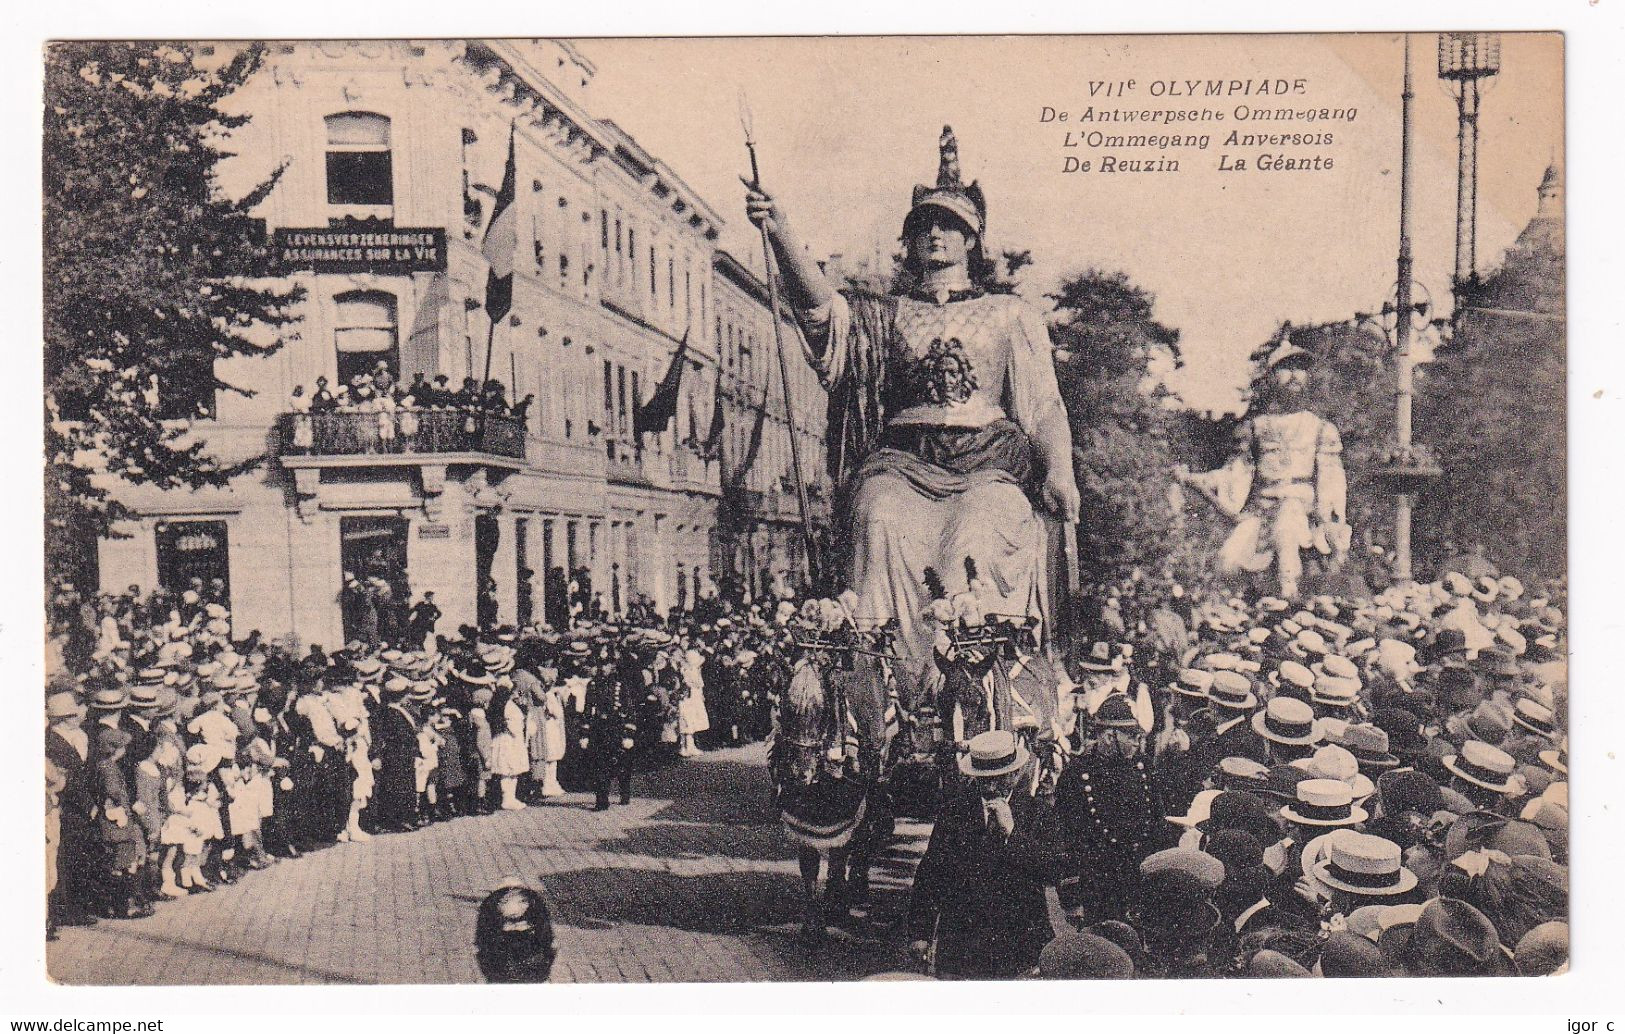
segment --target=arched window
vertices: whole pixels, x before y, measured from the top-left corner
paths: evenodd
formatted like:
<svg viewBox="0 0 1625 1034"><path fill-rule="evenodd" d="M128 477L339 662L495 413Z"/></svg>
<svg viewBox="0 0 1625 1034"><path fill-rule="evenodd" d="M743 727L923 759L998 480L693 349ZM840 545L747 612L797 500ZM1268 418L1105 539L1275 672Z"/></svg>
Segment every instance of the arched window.
<svg viewBox="0 0 1625 1034"><path fill-rule="evenodd" d="M325 119L327 135L326 173L328 203L332 205L355 206L392 206L393 197L390 120L385 116L363 112L348 112L329 116Z"/></svg>
<svg viewBox="0 0 1625 1034"><path fill-rule="evenodd" d="M348 385L359 374L371 374L382 361L393 377L398 377L397 303L394 296L384 292L368 291L354 291L335 297L336 313L334 336L339 383Z"/></svg>

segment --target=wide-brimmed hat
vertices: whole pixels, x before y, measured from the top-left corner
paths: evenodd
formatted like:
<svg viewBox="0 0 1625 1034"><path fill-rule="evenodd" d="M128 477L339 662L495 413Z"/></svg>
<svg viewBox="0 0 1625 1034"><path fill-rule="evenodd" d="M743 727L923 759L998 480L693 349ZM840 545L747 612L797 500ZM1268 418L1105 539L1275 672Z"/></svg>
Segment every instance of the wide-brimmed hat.
<svg viewBox="0 0 1625 1034"><path fill-rule="evenodd" d="M1270 700L1264 709L1255 713L1251 721L1253 732L1269 741L1285 745L1306 746L1317 742L1320 737L1316 727L1313 709L1307 704L1295 698L1282 696Z"/></svg>
<svg viewBox="0 0 1625 1034"><path fill-rule="evenodd" d="M1513 722L1532 733L1549 738L1558 734L1552 709L1527 697L1519 697L1515 704L1511 717Z"/></svg>
<svg viewBox="0 0 1625 1034"><path fill-rule="evenodd" d="M129 703L129 694L125 689L116 687L106 687L93 692L86 703L91 710L104 711L110 711L123 710Z"/></svg>
<svg viewBox="0 0 1625 1034"><path fill-rule="evenodd" d="M1356 801L1362 802L1375 792L1375 786L1371 779L1360 771L1357 760L1351 752L1340 746L1328 744L1318 748L1312 756L1291 762L1292 766L1305 771L1311 779L1334 779L1348 784Z"/></svg>
<svg viewBox="0 0 1625 1034"><path fill-rule="evenodd" d="M1413 976L1455 976L1500 974L1506 971L1509 961L1493 924L1481 911L1468 902L1452 898L1434 898L1426 903L1412 926L1410 941L1406 949L1406 966Z"/></svg>
<svg viewBox="0 0 1625 1034"><path fill-rule="evenodd" d="M1165 816L1167 822L1188 828L1195 828L1209 819L1213 800L1220 796L1221 790L1206 789L1197 793L1188 807L1186 814L1179 816Z"/></svg>
<svg viewBox="0 0 1625 1034"><path fill-rule="evenodd" d="M1467 740L1462 745L1460 752L1443 758L1442 763L1451 773L1479 787L1506 794L1514 788L1515 759L1509 754L1495 746L1476 740Z"/></svg>
<svg viewBox="0 0 1625 1034"><path fill-rule="evenodd" d="M1354 706L1358 701L1362 685L1360 679L1337 676L1327 673L1322 673L1316 676L1315 682L1309 691L1311 702L1325 707L1346 708Z"/></svg>
<svg viewBox="0 0 1625 1034"><path fill-rule="evenodd" d="M1026 747L1014 733L1004 730L993 730L979 734L971 739L967 752L957 760L959 769L963 775L974 778L986 778L999 776L1018 771L1028 763L1030 755Z"/></svg>
<svg viewBox="0 0 1625 1034"><path fill-rule="evenodd" d="M1390 750L1390 736L1386 731L1372 723L1351 723L1346 726L1336 744L1350 751L1363 771L1379 774L1397 767L1401 764L1400 759Z"/></svg>
<svg viewBox="0 0 1625 1034"><path fill-rule="evenodd" d="M1119 670L1122 664L1111 644L1105 641L1098 641L1092 644L1088 655L1078 662L1078 666L1085 671L1097 673L1107 673Z"/></svg>
<svg viewBox="0 0 1625 1034"><path fill-rule="evenodd" d="M1429 738L1423 733L1421 720L1415 713L1405 708L1390 707L1377 709L1372 716L1372 723L1387 733L1389 740L1389 749L1401 757L1414 756L1426 753L1429 747Z"/></svg>
<svg viewBox="0 0 1625 1034"><path fill-rule="evenodd" d="M1300 366L1306 368L1314 364L1314 355L1305 349L1292 343L1289 337L1283 334L1275 348L1266 357L1265 370L1273 370L1284 365Z"/></svg>
<svg viewBox="0 0 1625 1034"><path fill-rule="evenodd" d="M1349 783L1333 779L1310 778L1298 783L1296 788L1297 800L1282 807L1281 814L1290 821L1310 826L1346 826L1365 822L1369 816L1364 808L1354 804L1354 795Z"/></svg>
<svg viewBox="0 0 1625 1034"><path fill-rule="evenodd" d="M1314 685L1315 677L1310 668L1296 661L1288 660L1280 662L1272 680L1278 687L1292 687L1298 691L1307 691Z"/></svg>
<svg viewBox="0 0 1625 1034"><path fill-rule="evenodd" d="M1265 792L1269 789L1267 780L1269 767L1251 758L1239 756L1228 756L1220 760L1217 769L1217 776L1220 786L1226 790L1238 790L1250 792Z"/></svg>
<svg viewBox="0 0 1625 1034"><path fill-rule="evenodd" d="M1274 816L1278 810L1264 797L1252 792L1242 791L1226 791L1209 801L1209 817L1197 827L1208 833L1224 829L1237 829L1253 833L1263 839L1273 838L1278 831Z"/></svg>
<svg viewBox="0 0 1625 1034"><path fill-rule="evenodd" d="M455 662L450 667L451 676L469 685L490 685L495 683L495 676L488 671L485 663L478 658L474 658L461 665Z"/></svg>
<svg viewBox="0 0 1625 1034"><path fill-rule="evenodd" d="M1238 672L1222 670L1213 673L1213 681L1207 693L1211 705L1231 710L1248 711L1254 710L1259 702L1250 679Z"/></svg>
<svg viewBox="0 0 1625 1034"><path fill-rule="evenodd" d="M1176 681L1168 687L1174 693L1196 699L1207 699L1212 682L1212 672L1192 668L1181 669Z"/></svg>
<svg viewBox="0 0 1625 1034"><path fill-rule="evenodd" d="M1321 633L1311 628L1301 628L1287 647L1288 652L1301 659L1313 656L1324 655L1330 651L1330 646L1325 640Z"/></svg>
<svg viewBox="0 0 1625 1034"><path fill-rule="evenodd" d="M1362 833L1353 833L1328 840L1324 856L1314 867L1313 875L1319 882L1335 889L1362 896L1389 896L1407 893L1417 885L1418 879L1415 873L1402 865L1402 851L1399 845L1381 837Z"/></svg>

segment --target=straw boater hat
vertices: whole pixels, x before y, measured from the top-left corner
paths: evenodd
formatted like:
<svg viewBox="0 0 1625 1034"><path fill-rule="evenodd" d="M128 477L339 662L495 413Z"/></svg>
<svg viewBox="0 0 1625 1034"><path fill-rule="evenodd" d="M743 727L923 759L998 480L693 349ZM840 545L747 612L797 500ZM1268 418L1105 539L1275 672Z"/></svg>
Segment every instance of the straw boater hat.
<svg viewBox="0 0 1625 1034"><path fill-rule="evenodd" d="M1292 762L1293 766L1302 769L1313 779L1334 779L1349 784L1354 800L1363 801L1375 792L1375 786L1371 779L1360 771L1354 755L1343 747L1329 744L1319 748L1311 757Z"/></svg>
<svg viewBox="0 0 1625 1034"><path fill-rule="evenodd" d="M992 730L973 737L968 746L968 751L958 759L959 770L965 776L975 778L990 778L1018 771L1028 763L1030 756L1025 746L1014 733L1004 730Z"/></svg>
<svg viewBox="0 0 1625 1034"><path fill-rule="evenodd" d="M1381 837L1366 834L1354 833L1328 840L1324 857L1315 865L1313 874L1318 881L1326 886L1360 896L1381 897L1407 893L1415 887L1418 881L1416 874L1402 865L1402 852L1400 846Z"/></svg>
<svg viewBox="0 0 1625 1034"><path fill-rule="evenodd" d="M1296 661L1281 661L1272 680L1278 686L1283 684L1293 686L1300 690L1307 691L1314 685L1315 679L1314 673L1307 667Z"/></svg>
<svg viewBox="0 0 1625 1034"><path fill-rule="evenodd" d="M117 687L109 687L98 690L91 695L87 702L89 709L97 711L115 711L124 709L128 705L129 696L127 690Z"/></svg>
<svg viewBox="0 0 1625 1034"><path fill-rule="evenodd" d="M1442 763L1451 773L1479 787L1501 793L1508 793L1515 789L1513 775L1516 769L1515 759L1503 750L1477 740L1468 740L1463 743L1459 754L1446 755Z"/></svg>
<svg viewBox="0 0 1625 1034"><path fill-rule="evenodd" d="M1354 795L1349 784L1340 780L1311 778L1297 784L1297 801L1282 807L1281 814L1290 821L1311 826L1347 826L1365 822L1369 816L1364 808L1354 804Z"/></svg>
<svg viewBox="0 0 1625 1034"><path fill-rule="evenodd" d="M1213 679L1211 672L1193 668L1187 668L1180 671L1177 679L1169 688L1176 694L1196 699L1207 699Z"/></svg>
<svg viewBox="0 0 1625 1034"><path fill-rule="evenodd" d="M1553 749L1539 751L1538 756L1541 762L1559 774L1568 775L1567 753L1565 748L1561 750Z"/></svg>
<svg viewBox="0 0 1625 1034"><path fill-rule="evenodd" d="M1310 689L1310 698L1313 703L1326 707L1343 708L1352 707L1357 703L1362 684L1358 678L1345 677L1326 673L1318 674L1313 685Z"/></svg>
<svg viewBox="0 0 1625 1034"><path fill-rule="evenodd" d="M1520 697L1516 702L1511 718L1519 726L1535 734L1549 738L1557 734L1554 714L1550 708L1527 697Z"/></svg>
<svg viewBox="0 0 1625 1034"><path fill-rule="evenodd" d="M1245 711L1253 711L1258 705L1258 698L1249 679L1239 672L1221 670L1213 674L1213 680L1208 693L1208 697L1212 705L1230 710Z"/></svg>
<svg viewBox="0 0 1625 1034"><path fill-rule="evenodd" d="M1219 782L1223 789L1250 792L1269 792L1268 776L1270 771L1268 766L1249 758L1241 756L1229 756L1220 760L1217 769Z"/></svg>
<svg viewBox="0 0 1625 1034"><path fill-rule="evenodd" d="M71 692L57 692L46 699L46 714L48 719L57 721L79 716L81 712L78 700Z"/></svg>
<svg viewBox="0 0 1625 1034"><path fill-rule="evenodd" d="M1312 708L1302 701L1291 697L1281 696L1270 700L1266 707L1252 716L1252 728L1256 734L1272 742L1285 745L1306 746L1317 742L1319 738Z"/></svg>

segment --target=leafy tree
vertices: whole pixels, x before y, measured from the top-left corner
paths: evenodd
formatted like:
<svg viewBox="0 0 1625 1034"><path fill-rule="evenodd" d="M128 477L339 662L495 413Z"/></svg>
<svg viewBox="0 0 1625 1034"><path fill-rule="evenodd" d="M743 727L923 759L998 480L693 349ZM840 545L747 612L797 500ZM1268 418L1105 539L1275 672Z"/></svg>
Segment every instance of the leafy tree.
<svg viewBox="0 0 1625 1034"><path fill-rule="evenodd" d="M1417 502L1414 548L1420 562L1444 563L1477 545L1502 570L1530 581L1564 578L1567 570L1566 329L1563 312L1565 246L1561 218L1537 216L1504 258L1502 264L1466 302L1452 342L1417 391L1416 436L1433 448L1444 474Z"/></svg>
<svg viewBox="0 0 1625 1034"><path fill-rule="evenodd" d="M1083 504L1078 534L1081 567L1086 581L1104 582L1120 578L1137 566L1155 573L1165 566L1188 578L1198 559L1187 552L1174 483L1169 431L1172 400L1161 378L1149 370L1159 361L1176 367L1180 360L1178 331L1155 320L1153 295L1131 282L1126 273L1091 269L1065 280L1048 298L1056 304L1052 324L1059 384L1073 430L1075 468Z"/></svg>
<svg viewBox="0 0 1625 1034"><path fill-rule="evenodd" d="M224 197L216 177L224 138L248 118L223 112L219 104L259 68L264 49L250 46L213 71L200 67L188 45L159 43L73 42L52 44L46 55L43 166L44 194L44 346L46 549L49 574L67 573L116 521L132 516L114 491L120 481L172 489L222 485L260 460L222 464L190 433L193 420L212 413L215 391L249 393L216 377L216 360L273 353L281 342L258 331L287 324L299 290L265 286L260 280L277 272L252 209L273 190L281 170L240 198Z"/></svg>

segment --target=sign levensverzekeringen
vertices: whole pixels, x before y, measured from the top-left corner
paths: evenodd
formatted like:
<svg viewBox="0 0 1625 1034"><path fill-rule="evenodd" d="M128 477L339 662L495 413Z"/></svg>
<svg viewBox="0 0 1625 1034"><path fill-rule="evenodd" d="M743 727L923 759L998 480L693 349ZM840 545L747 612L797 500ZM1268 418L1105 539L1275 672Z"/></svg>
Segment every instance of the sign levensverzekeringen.
<svg viewBox="0 0 1625 1034"><path fill-rule="evenodd" d="M309 228L280 228L274 231L273 246L284 269L342 273L364 272L383 273L439 272L448 268L445 229L380 226L341 226Z"/></svg>

